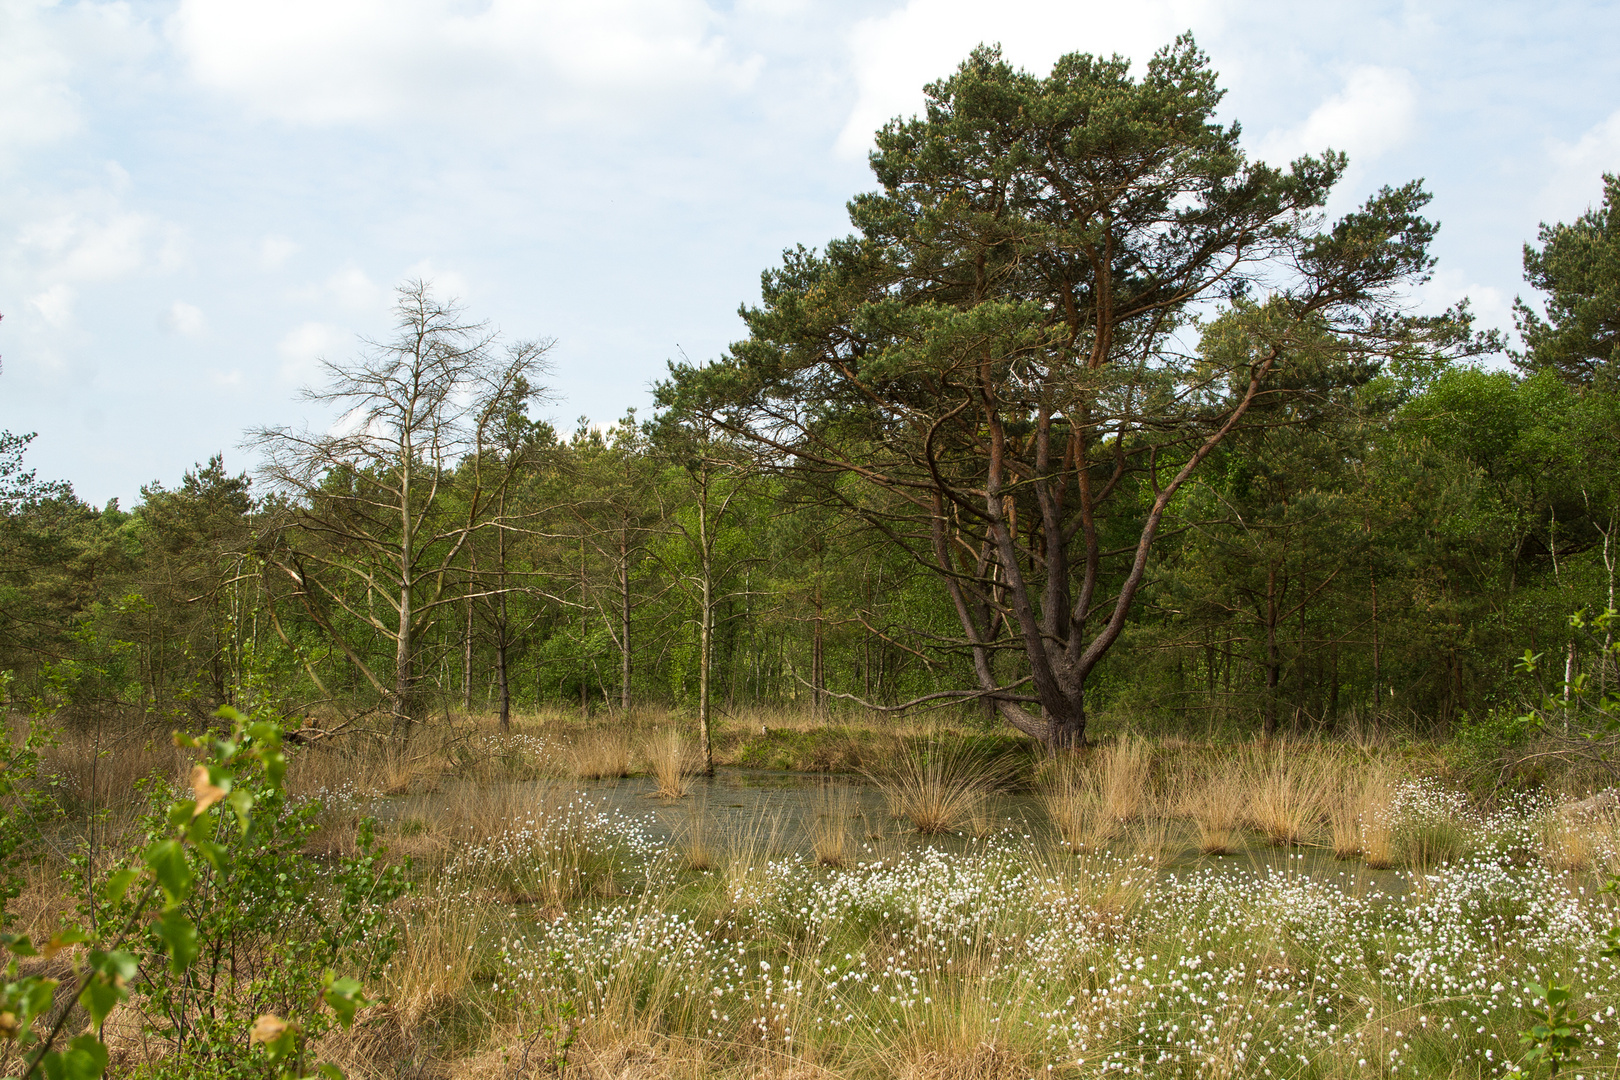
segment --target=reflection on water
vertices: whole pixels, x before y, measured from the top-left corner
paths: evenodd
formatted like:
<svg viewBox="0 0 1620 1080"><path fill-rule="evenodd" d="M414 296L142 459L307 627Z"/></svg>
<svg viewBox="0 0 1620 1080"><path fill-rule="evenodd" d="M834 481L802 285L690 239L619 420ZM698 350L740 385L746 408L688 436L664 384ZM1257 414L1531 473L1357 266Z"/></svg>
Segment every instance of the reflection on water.
<svg viewBox="0 0 1620 1080"><path fill-rule="evenodd" d="M720 767L714 777L693 777L689 796L676 800L659 799L652 777L631 777L593 781L549 779L511 783L516 792L531 792L537 806L584 793L603 810L636 819L650 839L679 847L694 838L720 851L736 845L778 854L815 854L817 837L841 825L847 830L846 857L851 861L887 860L914 848L933 847L956 852L971 850L990 834L1038 837L1057 842L1040 802L1028 793L996 794L973 830L924 836L892 812L882 790L862 777ZM1406 892L1407 876L1395 870L1371 870L1356 860L1340 861L1323 848L1279 848L1258 837L1232 855L1212 856L1199 853L1191 824L1171 820L1153 828L1123 825L1113 847L1118 854L1147 856L1171 874L1212 866L1297 874L1334 880L1349 891L1376 888L1389 895ZM455 794L453 786L440 792L376 801L371 812L385 819L431 816Z"/></svg>

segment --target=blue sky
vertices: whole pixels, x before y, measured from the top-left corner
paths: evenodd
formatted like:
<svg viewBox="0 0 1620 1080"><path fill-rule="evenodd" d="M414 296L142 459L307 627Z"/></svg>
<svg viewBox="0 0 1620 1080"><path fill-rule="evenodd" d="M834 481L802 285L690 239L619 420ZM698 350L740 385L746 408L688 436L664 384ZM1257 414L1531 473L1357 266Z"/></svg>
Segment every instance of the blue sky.
<svg viewBox="0 0 1620 1080"><path fill-rule="evenodd" d="M1441 227L1436 278L1410 302L1432 310L1469 295L1484 323L1510 328L1522 247L1541 221L1570 220L1599 198L1601 171L1620 171L1620 14L1611 3L1309 4L1230 0L1141 0L1128 6L1077 0L828 0L575 0L170 0L155 2L0 0L0 429L40 432L28 458L43 477L70 479L88 501L134 500L143 482L175 483L186 468L220 450L234 469L254 464L238 444L248 426L331 422L297 397L319 358L350 355L357 335L387 336L392 286L421 275L514 338L555 337L552 418L566 430L580 414L604 423L639 405L671 357L713 358L741 333L736 307L757 298L759 274L793 244L818 245L847 231L844 202L872 183L864 161L874 127L920 108L922 84L948 73L977 42L1000 42L1010 60L1041 73L1064 51L1120 52L1139 61L1189 28L1223 76L1225 118L1241 120L1251 154L1276 162L1329 146L1349 152L1353 167L1331 209L1342 212L1383 184L1425 177Z"/></svg>

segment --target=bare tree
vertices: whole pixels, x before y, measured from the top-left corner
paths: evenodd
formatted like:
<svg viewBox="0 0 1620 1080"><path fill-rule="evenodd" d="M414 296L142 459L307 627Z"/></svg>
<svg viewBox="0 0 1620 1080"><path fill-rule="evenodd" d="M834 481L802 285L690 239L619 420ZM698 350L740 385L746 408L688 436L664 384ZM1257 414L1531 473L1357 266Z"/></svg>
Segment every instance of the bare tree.
<svg viewBox="0 0 1620 1080"><path fill-rule="evenodd" d="M331 432L275 427L251 430L248 443L263 453L262 474L271 487L290 498L267 546L267 557L291 586L291 594L391 708L395 737L405 740L424 713L420 651L425 632L446 607L460 600L458 564L478 530L504 527L499 498L522 457L481 455L497 426L541 391L535 380L544 370L550 339L502 345L487 323L468 321L457 303L436 300L428 283L415 279L398 287L396 335L386 342L362 339L359 356L344 362L322 361L328 384L302 391L306 401L344 406L347 410ZM363 639L380 636L391 645L393 671L388 672ZM455 469L461 459L471 460L472 468Z"/></svg>

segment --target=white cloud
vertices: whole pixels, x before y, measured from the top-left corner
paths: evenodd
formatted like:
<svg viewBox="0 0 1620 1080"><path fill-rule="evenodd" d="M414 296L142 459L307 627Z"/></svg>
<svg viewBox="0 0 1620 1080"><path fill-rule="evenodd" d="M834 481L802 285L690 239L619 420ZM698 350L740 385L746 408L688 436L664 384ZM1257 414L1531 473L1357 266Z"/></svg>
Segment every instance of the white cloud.
<svg viewBox="0 0 1620 1080"><path fill-rule="evenodd" d="M979 43L1000 43L1008 61L1044 75L1059 56L1076 51L1105 55L1117 52L1133 59L1136 69L1180 32L1214 17L1214 0L1151 0L1125 5L1095 0L1008 0L990 5L978 0L910 0L901 9L857 22L851 35L852 64L858 96L836 144L839 154L856 157L868 151L874 132L895 116L919 113L925 101L921 87L950 73Z"/></svg>
<svg viewBox="0 0 1620 1080"><path fill-rule="evenodd" d="M0 4L0 153L15 152L19 147L52 142L76 131L81 123L76 97L69 85L73 64L58 46L46 20L52 5L35 0Z"/></svg>
<svg viewBox="0 0 1620 1080"><path fill-rule="evenodd" d="M288 332L277 345L277 351L283 361L278 373L284 381L293 384L307 385L317 380L321 371L318 361L348 346L351 336L338 327L318 322L305 322Z"/></svg>
<svg viewBox="0 0 1620 1080"><path fill-rule="evenodd" d="M196 306L180 301L175 301L165 315L164 324L171 333L186 337L200 336L206 328L206 321L201 310Z"/></svg>
<svg viewBox="0 0 1620 1080"><path fill-rule="evenodd" d="M61 329L71 321L73 303L77 295L73 288L63 283L58 283L51 286L44 291L30 298L29 303L51 327Z"/></svg>
<svg viewBox="0 0 1620 1080"><path fill-rule="evenodd" d="M1620 173L1620 109L1592 127L1573 143L1550 140L1547 147L1547 161L1550 173L1537 199L1537 207L1543 222L1570 221L1602 203L1602 173Z"/></svg>
<svg viewBox="0 0 1620 1080"><path fill-rule="evenodd" d="M1365 164L1407 142L1413 133L1417 112L1416 82L1407 70L1362 65L1350 72L1343 89L1323 102L1299 125L1267 134L1258 144L1255 156L1281 167L1303 154L1318 154L1328 148L1348 153L1353 164Z"/></svg>
<svg viewBox="0 0 1620 1080"><path fill-rule="evenodd" d="M1513 297L1502 288L1479 282L1463 270L1437 269L1428 282L1416 291L1416 310L1421 314L1439 314L1465 298L1469 300L1477 330L1498 329L1511 336L1514 332L1512 305Z"/></svg>
<svg viewBox="0 0 1620 1080"><path fill-rule="evenodd" d="M139 271L169 271L183 262L181 229L148 214L125 210L101 194L92 192L66 201L19 231L17 246L20 256L34 265L39 276L48 280L81 282L118 280Z"/></svg>
<svg viewBox="0 0 1620 1080"><path fill-rule="evenodd" d="M67 5L46 0L0 0L0 167L10 164L28 148L53 143L78 133L83 127L81 99L74 85L88 73L97 74L120 70L151 55L153 37L127 3L86 0Z"/></svg>
<svg viewBox="0 0 1620 1080"><path fill-rule="evenodd" d="M330 276L325 283L325 290L340 306L353 311L365 311L376 308L384 298L384 290L375 283L359 268L351 265Z"/></svg>
<svg viewBox="0 0 1620 1080"><path fill-rule="evenodd" d="M493 110L504 117L596 113L629 100L657 104L675 92L708 86L737 90L752 82L759 61L738 56L715 30L718 17L703 0L495 0L473 11L455 0L280 0L183 0L167 25L169 34L201 84L239 97L264 114L299 123L321 124L438 117L466 124L487 120Z"/></svg>
<svg viewBox="0 0 1620 1080"><path fill-rule="evenodd" d="M260 247L260 264L266 269L277 269L286 263L300 248L299 244L284 236L271 234L263 237Z"/></svg>

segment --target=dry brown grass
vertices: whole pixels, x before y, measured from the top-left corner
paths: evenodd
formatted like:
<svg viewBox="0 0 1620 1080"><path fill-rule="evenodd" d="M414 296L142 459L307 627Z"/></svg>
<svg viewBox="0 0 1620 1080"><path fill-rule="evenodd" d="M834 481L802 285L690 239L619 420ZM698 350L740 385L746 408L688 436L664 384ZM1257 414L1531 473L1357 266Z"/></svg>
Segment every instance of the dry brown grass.
<svg viewBox="0 0 1620 1080"><path fill-rule="evenodd" d="M1357 857L1362 852L1361 818L1361 779L1353 775L1347 775L1340 778L1329 793L1327 810L1329 838L1329 844L1336 858L1345 860Z"/></svg>
<svg viewBox="0 0 1620 1080"><path fill-rule="evenodd" d="M1543 820L1540 853L1543 860L1554 869L1564 871L1580 871L1595 870L1610 873L1620 858L1620 812L1612 807L1583 812L1564 806L1550 811Z"/></svg>
<svg viewBox="0 0 1620 1080"><path fill-rule="evenodd" d="M1368 868L1385 869L1394 865L1399 855L1399 847L1396 833L1395 806L1396 783L1394 772L1380 763L1370 763L1361 775L1357 797L1357 810L1360 854Z"/></svg>
<svg viewBox="0 0 1620 1080"><path fill-rule="evenodd" d="M690 742L677 728L670 726L652 732L642 740L641 753L657 786L656 793L659 797L672 799L685 797L689 792L689 778L697 766L695 750Z"/></svg>
<svg viewBox="0 0 1620 1080"><path fill-rule="evenodd" d="M345 791L364 796L393 796L433 787L445 770L445 758L440 749L421 737L404 748L385 737L371 732L359 732L316 742L290 755L285 783L288 794L316 797Z"/></svg>
<svg viewBox="0 0 1620 1080"><path fill-rule="evenodd" d="M1065 752L1046 764L1039 792L1040 803L1065 844L1077 850L1095 850L1106 846L1117 832L1114 820L1105 811L1105 805L1093 773L1082 756Z"/></svg>
<svg viewBox="0 0 1620 1080"><path fill-rule="evenodd" d="M712 834L708 806L693 807L676 839L687 867L693 870L703 872L715 869L719 861Z"/></svg>
<svg viewBox="0 0 1620 1080"><path fill-rule="evenodd" d="M996 767L967 752L959 742L930 741L918 749L902 751L888 767L870 774L870 778L882 791L894 815L909 820L918 833L933 834L957 830L981 813L1002 779Z"/></svg>
<svg viewBox="0 0 1620 1080"><path fill-rule="evenodd" d="M1203 854L1229 855L1241 847L1243 838L1245 785L1229 764L1222 763L1208 778L1183 778L1176 802L1180 812L1192 821L1196 831L1198 848Z"/></svg>
<svg viewBox="0 0 1620 1080"><path fill-rule="evenodd" d="M624 727L594 727L573 733L563 752L563 759L569 775L576 779L589 780L629 776L632 765L632 746L630 734Z"/></svg>
<svg viewBox="0 0 1620 1080"><path fill-rule="evenodd" d="M449 841L444 850L446 865L456 869L459 887L476 896L497 897L509 903L538 905L544 912L559 913L568 903L586 896L606 897L619 895L614 851L605 849L601 835L590 824L601 805L570 791L524 784L484 785L464 784L453 790L444 805L442 828Z"/></svg>
<svg viewBox="0 0 1620 1080"><path fill-rule="evenodd" d="M819 864L836 868L847 864L853 844L849 829L850 823L857 815L858 801L855 793L848 785L824 783L818 787L812 807L808 830L812 851Z"/></svg>
<svg viewBox="0 0 1620 1080"><path fill-rule="evenodd" d="M1094 767L1104 812L1116 822L1123 824L1141 815L1148 799L1148 783L1152 757L1148 742L1136 736L1126 735L1097 752Z"/></svg>
<svg viewBox="0 0 1620 1080"><path fill-rule="evenodd" d="M1334 775L1323 757L1306 748L1284 747L1259 749L1251 753L1244 776L1250 823L1275 845L1308 845L1316 838L1320 824L1326 816L1328 801L1325 797Z"/></svg>
<svg viewBox="0 0 1620 1080"><path fill-rule="evenodd" d="M476 905L465 899L431 888L416 896L402 910L403 931L401 946L389 968L385 980L386 997L407 1027L415 1026L436 1009L456 1000L471 984L477 969L477 946L485 923Z"/></svg>
<svg viewBox="0 0 1620 1080"><path fill-rule="evenodd" d="M194 761L191 753L175 746L167 735L126 734L120 737L101 737L87 731L60 731L53 742L41 749L41 771L56 779L56 788L70 814L82 811L111 812L115 815L138 814L147 802L139 782L156 777L181 787Z"/></svg>
<svg viewBox="0 0 1620 1080"><path fill-rule="evenodd" d="M781 854L782 821L780 817L761 815L727 837L720 867L725 882L726 902L731 909L753 908L769 900L780 886L780 880L769 872L770 862Z"/></svg>
<svg viewBox="0 0 1620 1080"><path fill-rule="evenodd" d="M1145 813L1129 825L1127 836L1129 849L1135 858L1149 865L1161 865L1175 855L1173 822L1169 815L1161 813Z"/></svg>

